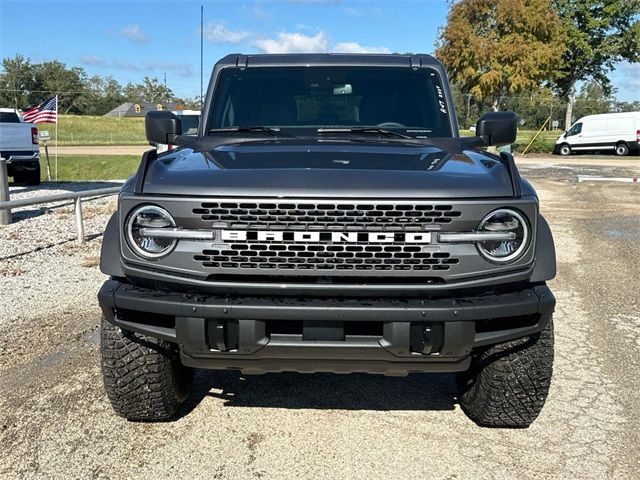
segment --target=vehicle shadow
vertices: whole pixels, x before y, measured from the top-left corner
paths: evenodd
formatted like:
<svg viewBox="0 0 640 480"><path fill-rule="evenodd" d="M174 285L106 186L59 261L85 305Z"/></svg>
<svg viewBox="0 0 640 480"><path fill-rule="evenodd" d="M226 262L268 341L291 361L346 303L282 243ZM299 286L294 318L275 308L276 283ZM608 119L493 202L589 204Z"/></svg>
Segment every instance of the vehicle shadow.
<svg viewBox="0 0 640 480"><path fill-rule="evenodd" d="M382 375L354 374L343 375L326 373L309 374L287 373L276 373L260 375L244 375L236 371L197 370L191 395L179 413L179 417L187 415L206 397L222 399L225 407L258 407L296 409L380 410L451 410L455 408L457 390L455 376L450 374L412 374L406 377L386 377Z"/></svg>

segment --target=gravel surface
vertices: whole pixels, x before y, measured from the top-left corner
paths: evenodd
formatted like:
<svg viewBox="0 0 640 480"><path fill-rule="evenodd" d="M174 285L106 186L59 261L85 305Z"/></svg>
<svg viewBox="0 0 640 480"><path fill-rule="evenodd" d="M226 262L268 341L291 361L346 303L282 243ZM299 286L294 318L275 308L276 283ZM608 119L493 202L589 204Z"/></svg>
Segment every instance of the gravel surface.
<svg viewBox="0 0 640 480"><path fill-rule="evenodd" d="M540 418L527 430L480 429L464 416L455 398L455 383L452 375L414 375L405 377L275 374L253 377L231 372L198 371L193 394L178 420L162 424L130 423L114 415L101 386L97 338L99 311L95 295L104 277L97 269L100 236L80 246L73 241L73 220L55 212L19 221L9 227L0 227L0 257L22 252L19 256L1 261L0 354L0 478L461 478L638 478L640 433L640 355L640 294L640 185L572 183L576 175L589 168L613 177L639 173L637 163L627 168L549 164L547 168L522 167L522 173L532 180L542 198L542 208L555 234L558 256L558 277L550 284L557 297L555 370L550 396ZM113 199L96 202L96 213L87 223L88 234L99 234L113 208Z"/></svg>
<svg viewBox="0 0 640 480"><path fill-rule="evenodd" d="M76 238L76 228L74 212L74 200L13 209L13 223L0 229L0 261L26 254L57 244L65 243ZM49 183L36 187L10 186L10 200L18 200L71 192L119 186L122 182L114 181L112 182L79 182ZM83 214L85 233L89 238L101 234L104 228L104 217L109 215L115 211L116 195L87 200L83 200Z"/></svg>

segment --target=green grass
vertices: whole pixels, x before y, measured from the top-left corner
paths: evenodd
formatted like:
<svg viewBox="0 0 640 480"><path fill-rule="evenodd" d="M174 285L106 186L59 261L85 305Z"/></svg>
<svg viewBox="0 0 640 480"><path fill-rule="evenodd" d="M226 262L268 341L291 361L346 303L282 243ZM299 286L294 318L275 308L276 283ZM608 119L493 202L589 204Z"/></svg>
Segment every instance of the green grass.
<svg viewBox="0 0 640 480"><path fill-rule="evenodd" d="M96 155L92 156L86 155L72 155L70 156L58 156L58 181L75 181L106 180L125 179L134 174L140 162L140 156L134 155ZM43 155L41 158L41 179L46 182L47 179L46 160ZM55 177L55 161L52 155L50 159L52 180Z"/></svg>
<svg viewBox="0 0 640 480"><path fill-rule="evenodd" d="M91 116L58 115L58 145L68 146L77 145L147 145L145 135L143 118L127 118ZM50 137L49 144L53 145L55 141L55 124L38 124L39 131L48 130Z"/></svg>

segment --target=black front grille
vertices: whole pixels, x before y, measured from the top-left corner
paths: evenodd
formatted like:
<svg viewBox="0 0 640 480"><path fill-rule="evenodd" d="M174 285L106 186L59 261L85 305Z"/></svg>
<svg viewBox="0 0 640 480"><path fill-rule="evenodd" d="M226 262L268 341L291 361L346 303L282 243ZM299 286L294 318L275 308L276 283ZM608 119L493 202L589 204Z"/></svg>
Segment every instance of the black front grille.
<svg viewBox="0 0 640 480"><path fill-rule="evenodd" d="M353 203L313 202L277 202L272 203L226 202L206 202L201 204L200 208L194 208L193 212L206 222L211 222L213 227L269 229L298 230L359 230L418 231L428 224L447 224L461 216L461 212L454 209L452 205L434 204Z"/></svg>
<svg viewBox="0 0 640 480"><path fill-rule="evenodd" d="M450 266L459 263L459 259L451 257L450 253L425 251L422 246L396 245L293 244L266 242L264 243L231 243L223 249L204 249L201 255L195 255L194 259L207 268L228 269L254 269L267 270L271 269L290 270L312 270L329 271L333 270L380 271L448 271Z"/></svg>
<svg viewBox="0 0 640 480"><path fill-rule="evenodd" d="M460 263L460 259L439 245L404 241L408 232L438 232L443 225L461 221L463 216L460 209L449 203L412 201L374 200L362 201L340 200L280 200L223 199L201 203L191 210L202 223L219 232L226 231L247 231L246 239L222 240L194 253L193 259L205 270L213 275L240 273L258 275L267 274L341 276L357 276L361 275L438 277ZM394 233L393 241L368 241L367 233ZM357 241L330 240L332 231L344 234L358 232ZM307 240L302 239L294 240L292 232L318 232L323 238L312 236ZM256 233L262 231L280 232L283 236L279 238L261 239Z"/></svg>

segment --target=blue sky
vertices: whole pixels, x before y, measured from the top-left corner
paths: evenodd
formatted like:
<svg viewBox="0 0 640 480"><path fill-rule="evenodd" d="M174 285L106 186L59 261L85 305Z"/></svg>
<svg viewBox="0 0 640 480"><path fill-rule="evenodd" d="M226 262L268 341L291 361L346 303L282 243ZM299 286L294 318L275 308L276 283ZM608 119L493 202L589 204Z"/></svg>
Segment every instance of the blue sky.
<svg viewBox="0 0 640 480"><path fill-rule="evenodd" d="M111 75L122 83L140 81L145 75L161 79L166 72L168 85L177 96L192 97L199 94L199 51L200 1L159 1L155 0L115 1L94 0L68 1L0 0L0 56L5 57L20 53L35 62L57 59L71 66L82 66L89 74ZM214 62L228 53L239 52L246 53L300 51L333 51L352 52L363 51L432 53L438 29L446 23L447 2L442 0L406 1L301 0L279 1L240 1L204 1L205 45L205 84ZM621 100L640 100L640 64L622 64L610 76Z"/></svg>

